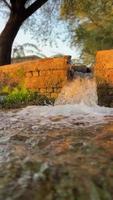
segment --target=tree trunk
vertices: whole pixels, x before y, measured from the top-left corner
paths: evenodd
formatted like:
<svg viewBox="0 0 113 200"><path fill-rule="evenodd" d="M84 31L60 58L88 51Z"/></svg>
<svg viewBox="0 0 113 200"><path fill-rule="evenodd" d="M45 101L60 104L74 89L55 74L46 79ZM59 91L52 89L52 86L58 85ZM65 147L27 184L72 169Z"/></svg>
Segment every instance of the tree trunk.
<svg viewBox="0 0 113 200"><path fill-rule="evenodd" d="M9 19L5 27L0 36L0 66L3 65L10 64L11 62L11 53L13 42L19 30L20 26L21 26L23 21L22 20L19 16L13 14L11 15L10 15Z"/></svg>

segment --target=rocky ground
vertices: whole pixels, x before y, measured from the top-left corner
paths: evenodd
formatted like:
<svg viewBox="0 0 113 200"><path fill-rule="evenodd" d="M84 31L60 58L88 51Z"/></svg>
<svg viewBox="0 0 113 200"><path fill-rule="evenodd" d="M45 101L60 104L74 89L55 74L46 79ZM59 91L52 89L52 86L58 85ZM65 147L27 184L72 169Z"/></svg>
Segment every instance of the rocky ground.
<svg viewBox="0 0 113 200"><path fill-rule="evenodd" d="M1 111L0 116L0 200L76 200L113 200L113 117L108 115L104 117L95 115L91 116L87 114L77 116L75 120L74 115L68 114L71 116L59 114L58 109L57 110L57 115L48 115L46 108L42 110L42 108L36 109L36 107L29 107L26 109L7 111ZM101 117L100 123L98 122Z"/></svg>

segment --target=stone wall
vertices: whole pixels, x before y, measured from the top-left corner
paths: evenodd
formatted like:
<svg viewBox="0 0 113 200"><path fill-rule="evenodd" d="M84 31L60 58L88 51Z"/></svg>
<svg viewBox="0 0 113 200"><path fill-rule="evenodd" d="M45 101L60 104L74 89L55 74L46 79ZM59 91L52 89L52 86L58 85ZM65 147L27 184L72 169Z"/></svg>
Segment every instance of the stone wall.
<svg viewBox="0 0 113 200"><path fill-rule="evenodd" d="M98 51L96 57L96 63L94 67L94 72L97 82L97 89L99 104L100 105L111 107L113 107L113 50L107 50L105 51Z"/></svg>
<svg viewBox="0 0 113 200"><path fill-rule="evenodd" d="M67 80L67 72L69 68L70 64L70 56L66 56L61 58L56 58L40 59L32 61L19 63L4 66L0 67L0 93L6 92L7 88L7 87L12 88L19 86L20 86L24 87L33 91L38 91L47 96L52 98L56 98Z"/></svg>
<svg viewBox="0 0 113 200"><path fill-rule="evenodd" d="M15 63L23 62L28 61L40 59L42 59L37 56L23 56L25 57L12 58L11 61L12 64Z"/></svg>

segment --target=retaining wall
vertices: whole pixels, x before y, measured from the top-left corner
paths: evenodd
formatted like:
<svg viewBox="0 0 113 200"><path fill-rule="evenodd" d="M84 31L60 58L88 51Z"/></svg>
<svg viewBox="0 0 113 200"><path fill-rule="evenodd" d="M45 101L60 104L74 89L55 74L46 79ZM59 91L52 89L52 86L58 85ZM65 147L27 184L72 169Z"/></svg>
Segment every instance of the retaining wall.
<svg viewBox="0 0 113 200"><path fill-rule="evenodd" d="M99 104L100 105L111 107L113 107L113 50L107 50L105 51L98 51L96 57L96 63L94 67L94 74L96 78L97 82L97 92L98 96Z"/></svg>
<svg viewBox="0 0 113 200"><path fill-rule="evenodd" d="M0 68L0 92L2 93L6 91L7 87L12 88L19 86L19 85L26 88L34 91L38 91L47 96L53 98L57 98L58 95L67 80L67 72L69 68L70 64L70 56L64 56L66 57L58 58L54 58L42 59L26 62L18 63L10 65L2 66Z"/></svg>

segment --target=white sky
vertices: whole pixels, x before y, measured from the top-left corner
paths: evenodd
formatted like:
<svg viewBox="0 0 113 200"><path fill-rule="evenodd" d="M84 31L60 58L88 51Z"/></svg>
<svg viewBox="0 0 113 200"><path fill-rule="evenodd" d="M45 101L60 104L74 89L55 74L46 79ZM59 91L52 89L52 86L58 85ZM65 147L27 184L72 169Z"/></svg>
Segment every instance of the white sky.
<svg viewBox="0 0 113 200"><path fill-rule="evenodd" d="M73 59L74 58L78 58L79 56L79 51L78 54L76 49L72 49L68 46L62 41L59 41L56 48L56 46L51 47L50 45L42 46L37 43L36 40L33 40L31 37L29 31L28 33L28 30L26 34L21 28L17 35L14 42L14 46L16 45L20 45L26 43L32 43L36 45L37 44L37 46L40 50L41 48L42 53L47 56L51 56L57 54L58 54L71 55ZM6 22L6 20L1 17L0 18L0 31L1 33L3 29Z"/></svg>

